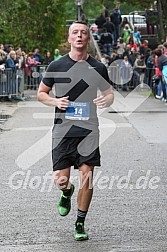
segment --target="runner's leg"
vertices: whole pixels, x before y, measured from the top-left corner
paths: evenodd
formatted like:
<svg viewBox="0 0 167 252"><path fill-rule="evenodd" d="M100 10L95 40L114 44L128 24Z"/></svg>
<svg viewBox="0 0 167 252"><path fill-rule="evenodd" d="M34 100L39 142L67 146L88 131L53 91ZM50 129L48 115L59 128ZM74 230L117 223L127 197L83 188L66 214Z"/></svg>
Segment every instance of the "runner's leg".
<svg viewBox="0 0 167 252"><path fill-rule="evenodd" d="M95 167L84 164L80 167L79 166L80 182L80 186L78 194L77 203L78 201L78 209L82 210L83 211L88 211L89 206L92 198L93 192L93 187L92 183L93 177L93 172L94 168Z"/></svg>

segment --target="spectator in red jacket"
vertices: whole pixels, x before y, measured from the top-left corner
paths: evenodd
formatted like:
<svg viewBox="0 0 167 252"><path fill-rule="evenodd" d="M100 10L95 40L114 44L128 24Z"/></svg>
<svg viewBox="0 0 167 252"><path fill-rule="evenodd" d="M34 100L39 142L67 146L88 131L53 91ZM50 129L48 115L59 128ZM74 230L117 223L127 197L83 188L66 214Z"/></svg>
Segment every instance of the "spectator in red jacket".
<svg viewBox="0 0 167 252"><path fill-rule="evenodd" d="M129 38L127 42L127 45L130 46L131 50L133 47L136 52L137 50L137 43L136 45L135 40L133 36L133 33L130 33Z"/></svg>
<svg viewBox="0 0 167 252"><path fill-rule="evenodd" d="M28 77L27 82L27 88L30 89L34 89L32 88L36 89L37 82L37 78L35 77L33 73L36 72L37 72L37 65L42 63L38 62L34 56L33 52L29 52L27 59L27 63L28 67L27 66L26 72Z"/></svg>

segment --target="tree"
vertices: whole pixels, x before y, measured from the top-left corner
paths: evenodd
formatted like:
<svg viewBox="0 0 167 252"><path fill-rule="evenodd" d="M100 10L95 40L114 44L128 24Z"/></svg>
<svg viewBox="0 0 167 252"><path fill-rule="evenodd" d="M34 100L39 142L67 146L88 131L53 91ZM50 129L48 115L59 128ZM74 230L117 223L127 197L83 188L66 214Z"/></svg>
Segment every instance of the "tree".
<svg viewBox="0 0 167 252"><path fill-rule="evenodd" d="M16 47L21 46L24 50L29 51L37 47L44 51L45 49L53 51L65 37L65 19L76 19L77 12L77 8L74 0L38 0L40 1L32 0L0 0L0 8L1 12L0 19L0 42L6 44L12 44ZM111 13L115 5L115 1L105 0L84 0L83 10L87 17L88 18L95 18L103 11L105 6L109 7ZM160 40L164 40L167 33L167 0L157 0L157 5L159 21L159 34ZM154 5L154 0L147 0L141 3L141 0L129 0L123 1L121 1L121 11L123 14L127 14L131 11L140 10L144 10Z"/></svg>
<svg viewBox="0 0 167 252"><path fill-rule="evenodd" d="M157 2L158 18L160 27L159 32L159 38L161 42L165 41L166 40L167 32L167 1L165 0L158 0Z"/></svg>
<svg viewBox="0 0 167 252"><path fill-rule="evenodd" d="M65 11L64 4L65 0L49 0L51 1L43 0L38 1L30 0L0 0L1 10L3 6L0 22L1 28L0 37L2 42L8 44L13 44L15 47L20 46L25 50L33 50L36 46L44 50L45 49L52 50L57 47L61 40L63 32L63 28L62 23L64 23L65 17Z"/></svg>

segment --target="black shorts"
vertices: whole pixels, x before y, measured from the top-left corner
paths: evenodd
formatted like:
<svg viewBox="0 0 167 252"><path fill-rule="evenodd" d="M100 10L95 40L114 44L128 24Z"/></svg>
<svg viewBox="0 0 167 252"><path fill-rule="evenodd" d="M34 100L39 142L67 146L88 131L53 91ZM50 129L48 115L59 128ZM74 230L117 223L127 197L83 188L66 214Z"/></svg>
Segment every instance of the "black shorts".
<svg viewBox="0 0 167 252"><path fill-rule="evenodd" d="M69 167L74 166L74 169L78 169L82 164L85 164L91 166L100 166L100 156L99 147L97 146L98 136L92 136L88 141L88 143L85 141L86 146L84 155L81 155L79 150L78 147L81 146L83 139L87 139L84 137L73 137L75 138L69 137L64 137L60 142L60 139L54 138L52 140L52 155L53 167L53 171L64 169ZM89 153L88 155L86 154Z"/></svg>

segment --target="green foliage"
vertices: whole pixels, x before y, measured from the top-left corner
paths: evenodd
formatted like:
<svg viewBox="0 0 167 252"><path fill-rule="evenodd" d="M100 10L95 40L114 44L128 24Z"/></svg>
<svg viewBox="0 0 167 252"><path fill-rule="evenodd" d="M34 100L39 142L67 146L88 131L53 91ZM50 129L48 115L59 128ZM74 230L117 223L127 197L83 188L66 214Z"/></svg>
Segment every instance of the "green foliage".
<svg viewBox="0 0 167 252"><path fill-rule="evenodd" d="M28 52L32 50L36 47L38 47L42 50L49 50L53 51L64 39L66 34L65 23L65 19L76 19L77 13L77 7L74 0L13 0L0 0L0 7L1 11L0 20L0 43L7 44L13 44L15 48L20 46L21 47ZM111 13L117 1L105 0L84 0L83 10L87 18L95 18L104 10L104 6L109 8L110 13ZM121 14L127 14L132 11L136 11L144 10L145 8L153 6L154 0L147 0L141 4L140 0L124 0L120 1L121 5ZM161 2L163 11L163 23L166 24L167 8L167 4L166 0L158 0L158 2ZM152 21L156 22L155 20Z"/></svg>
<svg viewBox="0 0 167 252"><path fill-rule="evenodd" d="M77 13L76 4L75 6L74 1L70 0L72 1L66 1L65 4L66 16L66 20L72 20L76 19Z"/></svg>
<svg viewBox="0 0 167 252"><path fill-rule="evenodd" d="M154 0L147 0L142 2L142 4L141 5L141 0L124 0L120 1L114 0L115 1L107 0L103 0L102 2L104 6L107 6L111 12L114 8L117 2L120 2L121 5L120 10L121 8L121 13L126 14L128 14L133 11L143 11L147 8L149 8L154 5Z"/></svg>
<svg viewBox="0 0 167 252"><path fill-rule="evenodd" d="M104 10L104 6L102 5L101 0L84 0L83 9L84 13L86 14L87 18L93 18L97 16L101 12ZM77 7L74 0L68 1L67 0L65 4L66 12L66 19L69 20L75 20L77 17Z"/></svg>
<svg viewBox="0 0 167 252"><path fill-rule="evenodd" d="M104 6L103 6L101 1L99 0L90 0L92 1L88 0L85 0L84 3L84 11L87 17L90 18L94 18L100 14L100 13L104 11Z"/></svg>
<svg viewBox="0 0 167 252"><path fill-rule="evenodd" d="M142 3L142 4L141 6L141 2L140 0L130 1L132 0L129 0L125 1L119 1L120 2L121 6L120 4L121 13L124 14L128 14L133 11L144 11L147 5L147 3L146 2ZM103 1L104 6L108 7L110 11L111 12L112 12L116 5L116 2L118 2L118 1L114 1L107 0Z"/></svg>
<svg viewBox="0 0 167 252"><path fill-rule="evenodd" d="M5 44L12 44L16 47L21 46L25 50L32 50L36 47L43 49L52 50L57 47L60 42L62 38L64 27L60 24L64 23L65 17L65 11L63 2L66 0L49 0L51 1L43 0L38 1L30 0L11 0L3 1L1 0L0 3L4 7L1 15L0 26L1 24L0 35L0 40Z"/></svg>

